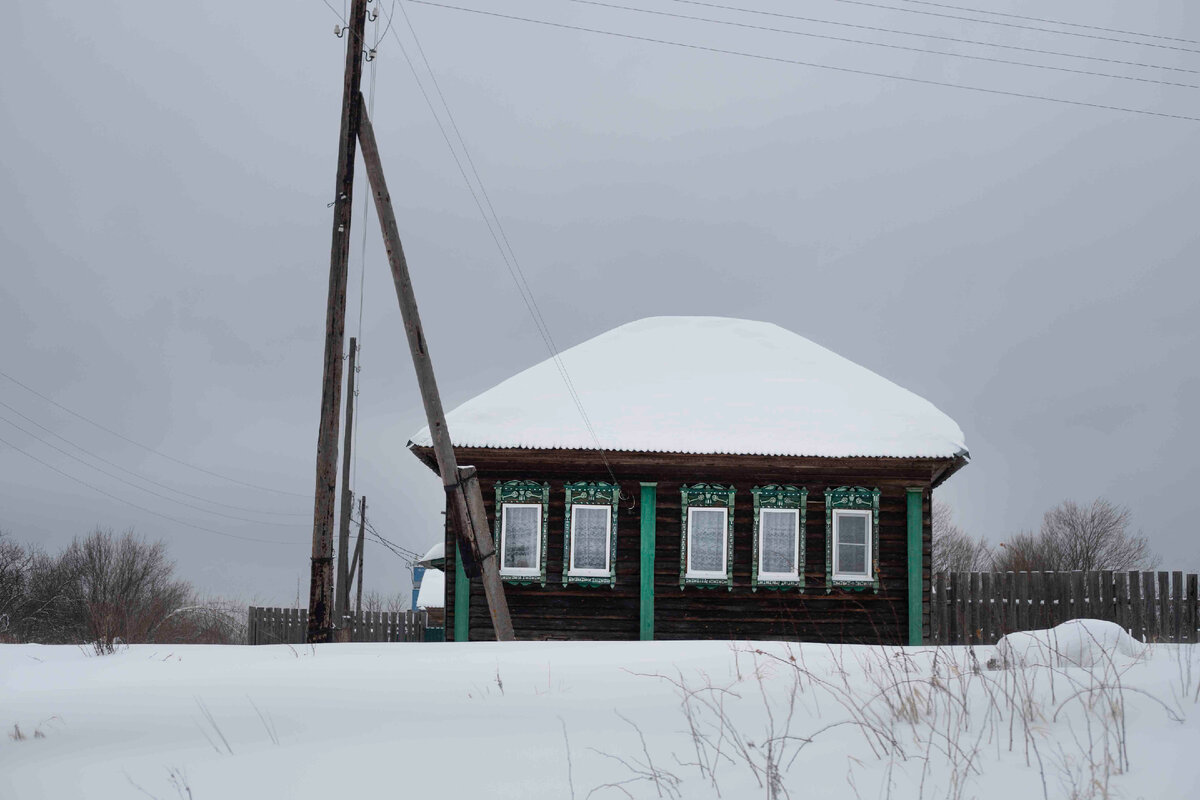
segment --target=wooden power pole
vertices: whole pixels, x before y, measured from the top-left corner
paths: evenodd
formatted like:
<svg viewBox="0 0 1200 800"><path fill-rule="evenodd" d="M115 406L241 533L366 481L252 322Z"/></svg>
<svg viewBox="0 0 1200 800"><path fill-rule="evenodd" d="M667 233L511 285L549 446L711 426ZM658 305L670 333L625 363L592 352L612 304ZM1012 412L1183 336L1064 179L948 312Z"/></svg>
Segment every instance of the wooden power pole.
<svg viewBox="0 0 1200 800"><path fill-rule="evenodd" d="M485 593L497 641L510 641L515 638L499 572L495 548L488 527L484 504L474 467L458 468L438 391L435 377L394 215L372 126L360 100L358 133L367 174L371 185L389 262L396 290L443 485L453 505L459 538L481 571Z"/></svg>
<svg viewBox="0 0 1200 800"><path fill-rule="evenodd" d="M351 336L347 368L347 392L345 401L344 443L342 457L342 483L337 561L338 567L336 590L334 628L340 631L344 628L346 615L349 604L349 536L353 502L353 494L350 486L355 398L357 339ZM349 641L345 637L338 635L339 641Z"/></svg>
<svg viewBox="0 0 1200 800"><path fill-rule="evenodd" d="M332 633L331 606L333 598L332 541L336 489L341 378L348 258L349 254L353 182L363 57L363 47L367 0L353 0L347 37L332 236L323 373L323 382L317 452L313 534L307 632L307 641L311 643L329 642Z"/></svg>

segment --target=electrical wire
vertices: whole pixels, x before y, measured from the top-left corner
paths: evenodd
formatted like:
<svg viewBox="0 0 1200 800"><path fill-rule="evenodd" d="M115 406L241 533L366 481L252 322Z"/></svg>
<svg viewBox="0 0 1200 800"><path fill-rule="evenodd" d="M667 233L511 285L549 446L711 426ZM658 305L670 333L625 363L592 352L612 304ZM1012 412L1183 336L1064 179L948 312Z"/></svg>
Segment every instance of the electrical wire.
<svg viewBox="0 0 1200 800"><path fill-rule="evenodd" d="M1067 21L1029 16L983 9L964 7L934 2L927 0L898 0L907 3L1003 17L1028 21L1038 22L1120 34L1146 37L1192 44L1200 44L1200 40L1191 39L1098 26Z"/></svg>
<svg viewBox="0 0 1200 800"><path fill-rule="evenodd" d="M801 31L688 15L604 2L600 0L568 0L573 3L691 21L697 21L759 31L778 33L905 51L967 59L1007 65L1024 67L1115 79L1194 89L1200 89L1200 85L1100 72L976 55L943 51Z"/></svg>
<svg viewBox="0 0 1200 800"><path fill-rule="evenodd" d="M1057 30L1035 26L981 19L925 10L906 8L860 0L833 0L831 1L845 4L956 20L1045 33L1126 44L1200 54L1200 50L1171 45L1150 43L1085 33Z"/></svg>
<svg viewBox="0 0 1200 800"><path fill-rule="evenodd" d="M65 406L4 372L0 371L0 376L65 412L113 436L174 463L237 485L283 495L292 496L311 500L311 495L266 487L232 478L176 458L132 439Z"/></svg>
<svg viewBox="0 0 1200 800"><path fill-rule="evenodd" d="M41 424L7 403L0 401L0 406L8 410L43 431L90 457L133 477L145 482L186 497L233 510L270 516L307 517L305 513L271 511L240 506L221 502L187 492L170 486L146 477L126 468L87 449Z"/></svg>
<svg viewBox="0 0 1200 800"><path fill-rule="evenodd" d="M402 42L393 29L393 34L427 103L493 239L543 342L547 349L589 433L614 484L619 484L604 449L555 343L501 222L496 212L439 84L414 28L401 1L400 9L452 127L491 216L486 213L437 113Z"/></svg>
<svg viewBox="0 0 1200 800"><path fill-rule="evenodd" d="M1200 70L1088 55L1002 43L869 25L769 11L697 0L669 0L674 3L768 17L821 24L860 30L994 48L1067 58L1166 71L1200 74Z"/></svg>
<svg viewBox="0 0 1200 800"><path fill-rule="evenodd" d="M190 523L155 511L108 492L76 477L58 468L4 439L0 437L0 443L55 472L102 495L150 514L187 527L228 538L261 543L285 545L293 548L296 542L288 542L241 536Z"/></svg>
<svg viewBox="0 0 1200 800"><path fill-rule="evenodd" d="M814 68L925 85L956 89L1021 99L1037 100L1073 106L1200 123L1200 117L1075 100L1009 90L983 87L960 83L878 72L857 68L840 66L694 44L519 16L422 0L409 0L417 4L561 29L598 34L631 40L677 47L703 52L731 55L769 62Z"/></svg>
<svg viewBox="0 0 1200 800"><path fill-rule="evenodd" d="M260 525L267 525L296 528L297 523L288 523L256 520L212 510L184 501L169 496L144 487L98 467L88 462L74 454L55 445L20 425L0 415L0 421L20 431L53 450L74 460L91 469L131 487L176 504L206 513L225 518Z"/></svg>

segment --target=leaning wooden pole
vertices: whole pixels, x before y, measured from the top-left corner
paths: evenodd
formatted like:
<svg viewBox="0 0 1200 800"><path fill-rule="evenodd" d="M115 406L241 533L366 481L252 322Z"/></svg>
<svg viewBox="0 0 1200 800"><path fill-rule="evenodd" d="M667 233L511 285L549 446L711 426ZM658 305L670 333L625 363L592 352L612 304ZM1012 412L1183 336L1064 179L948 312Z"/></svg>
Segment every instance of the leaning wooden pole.
<svg viewBox="0 0 1200 800"><path fill-rule="evenodd" d="M499 572L495 549L487 524L482 495L472 469L459 470L451 442L427 344L424 337L416 302L371 123L363 109L359 118L358 132L364 162L372 190L398 298L442 481L455 513L458 531L481 569L483 586L497 640L510 641L515 638Z"/></svg>
<svg viewBox="0 0 1200 800"><path fill-rule="evenodd" d="M323 373L323 383L317 451L310 589L306 638L309 643L329 642L332 634L333 569L333 536L337 473L339 418L346 293L358 108L361 103L360 90L367 0L354 0L347 35L343 95L335 192Z"/></svg>

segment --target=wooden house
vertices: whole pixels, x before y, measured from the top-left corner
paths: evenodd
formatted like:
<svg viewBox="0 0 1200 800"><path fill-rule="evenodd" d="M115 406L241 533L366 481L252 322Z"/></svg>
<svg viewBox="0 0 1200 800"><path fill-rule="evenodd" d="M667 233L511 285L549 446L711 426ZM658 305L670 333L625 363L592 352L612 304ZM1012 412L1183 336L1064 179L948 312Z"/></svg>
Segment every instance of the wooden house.
<svg viewBox="0 0 1200 800"><path fill-rule="evenodd" d="M518 639L767 639L919 644L928 630L931 491L967 463L969 456L958 424L924 399L790 331L771 324L724 318L660 316L623 325L523 371L447 414L458 463L477 467ZM448 639L492 640L494 636L480 583L465 580L450 529L446 530L446 620ZM410 440L410 449L436 473L428 429Z"/></svg>

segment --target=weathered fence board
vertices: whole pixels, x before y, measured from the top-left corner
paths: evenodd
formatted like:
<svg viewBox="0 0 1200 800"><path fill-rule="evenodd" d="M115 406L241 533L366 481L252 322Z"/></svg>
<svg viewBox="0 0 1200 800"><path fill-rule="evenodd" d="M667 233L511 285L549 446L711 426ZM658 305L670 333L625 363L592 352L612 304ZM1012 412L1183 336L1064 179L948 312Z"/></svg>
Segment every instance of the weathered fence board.
<svg viewBox="0 0 1200 800"><path fill-rule="evenodd" d="M401 612L377 612L365 611L346 616L346 623L350 630L350 642L424 642L427 623L427 612L409 610ZM305 644L307 631L307 608L274 608L250 607L248 613L247 643L253 645L278 644Z"/></svg>
<svg viewBox="0 0 1200 800"><path fill-rule="evenodd" d="M992 644L1011 631L1048 628L1075 618L1096 618L1116 622L1142 642L1199 642L1200 602L1198 595L1198 575L1174 572L1116 572L1104 570L1084 572L955 573L934 575L931 584L931 644Z"/></svg>

